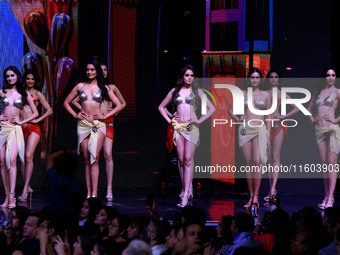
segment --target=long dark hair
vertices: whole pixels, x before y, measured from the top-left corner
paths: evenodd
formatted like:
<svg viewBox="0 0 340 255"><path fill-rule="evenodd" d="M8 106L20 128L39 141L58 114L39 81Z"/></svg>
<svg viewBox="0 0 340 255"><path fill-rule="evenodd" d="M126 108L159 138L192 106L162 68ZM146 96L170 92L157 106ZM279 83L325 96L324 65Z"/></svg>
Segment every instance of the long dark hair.
<svg viewBox="0 0 340 255"><path fill-rule="evenodd" d="M250 77L253 73L258 72L261 78L260 82L259 87L260 90L264 90L263 80L263 76L261 71L257 68L256 67L249 69L249 71L247 77L246 84L246 88L251 87L250 82Z"/></svg>
<svg viewBox="0 0 340 255"><path fill-rule="evenodd" d="M101 63L96 59L92 59L88 61L86 65L91 64L95 67L97 74L97 78L96 76L97 82L97 84L101 91L103 99L108 97L108 93L107 89L105 85L103 73L101 66ZM87 77L86 76L86 81L90 80Z"/></svg>
<svg viewBox="0 0 340 255"><path fill-rule="evenodd" d="M181 69L179 73L178 78L175 85L175 89L172 96L173 108L173 112L175 112L175 106L174 104L175 98L184 84L184 78L183 80L184 75L187 70L191 70L193 73L195 78L197 78L197 73L195 69L192 65L186 65ZM197 84L194 79L194 80L191 85L192 91L194 93L195 97L195 105L197 109L198 104L198 100L199 96L198 95L198 91Z"/></svg>
<svg viewBox="0 0 340 255"><path fill-rule="evenodd" d="M16 89L21 96L22 98L23 104L26 104L27 98L27 93L23 85L23 78L21 73L17 67L15 66L8 66L3 72L3 85L2 90L6 95L6 90L10 87L7 81L6 76L7 71L13 71L17 76L17 81L15 85L16 87Z"/></svg>
<svg viewBox="0 0 340 255"><path fill-rule="evenodd" d="M19 218L19 222L18 231L19 229L22 233L23 227L25 224L26 219L27 219L31 212L30 211L27 207L23 206L18 206L14 208L12 210L16 212L16 216Z"/></svg>
<svg viewBox="0 0 340 255"><path fill-rule="evenodd" d="M107 85L111 84L110 83L109 79L109 75L107 73L107 77L105 78L104 79L104 83ZM105 66L107 70L108 73L108 69L108 68L106 64L105 63L101 63L101 66Z"/></svg>
<svg viewBox="0 0 340 255"><path fill-rule="evenodd" d="M37 72L33 69L27 69L23 75L23 80L24 88L27 89L26 79L28 74L32 74L35 81L34 88L35 88L39 85L40 81L40 79Z"/></svg>
<svg viewBox="0 0 340 255"><path fill-rule="evenodd" d="M272 73L276 73L278 75L279 81L277 85L278 89L282 90L281 89L281 84L279 83L282 77L281 73L274 69L271 69L267 74L263 84L264 84L263 87L264 90L270 90L272 87L270 80L270 76Z"/></svg>
<svg viewBox="0 0 340 255"><path fill-rule="evenodd" d="M319 94L320 94L322 90L326 88L326 84L325 80L327 73L329 70L333 70L336 74L336 70L334 66L329 65L329 66L324 67L321 74L321 79L317 87L315 97L314 95L314 100L316 99Z"/></svg>

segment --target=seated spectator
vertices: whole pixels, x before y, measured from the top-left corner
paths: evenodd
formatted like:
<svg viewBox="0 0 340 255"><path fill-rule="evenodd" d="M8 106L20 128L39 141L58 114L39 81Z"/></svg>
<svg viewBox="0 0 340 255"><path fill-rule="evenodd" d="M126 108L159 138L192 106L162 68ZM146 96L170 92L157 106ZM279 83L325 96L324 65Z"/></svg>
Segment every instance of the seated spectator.
<svg viewBox="0 0 340 255"><path fill-rule="evenodd" d="M18 206L14 208L13 208L9 215L11 215L11 223L4 226L4 230L2 234L1 235L1 239L2 241L0 245L0 254L10 254L15 250L17 249L20 242L23 238L23 227L27 218L31 214L30 210L26 207L22 206Z"/></svg>
<svg viewBox="0 0 340 255"><path fill-rule="evenodd" d="M40 226L37 232L37 239L39 240L41 253L44 253L48 255L53 255L57 253L54 249L54 245L56 242L58 237L59 237L63 240L65 239L66 223L65 219L62 214L58 213L51 213L46 217L46 221L43 222Z"/></svg>
<svg viewBox="0 0 340 255"><path fill-rule="evenodd" d="M99 232L99 228L94 222L97 215L102 208L102 204L99 198L87 198L84 202L81 210L80 213L81 220L79 221L79 225L81 229L82 232L86 231L90 233L97 232Z"/></svg>
<svg viewBox="0 0 340 255"><path fill-rule="evenodd" d="M106 238L108 238L108 234L109 230L108 226L110 222L112 222L113 219L119 215L118 210L112 207L108 206L104 206L99 212L96 216L95 221L94 219L94 224L98 226L99 228L100 233L100 237L101 239Z"/></svg>
<svg viewBox="0 0 340 255"><path fill-rule="evenodd" d="M127 247L128 243L127 233L127 229L129 226L129 217L125 215L118 215L120 216L114 218L112 222L109 226L109 234L108 232L109 239L111 239L115 241L115 250L120 254Z"/></svg>
<svg viewBox="0 0 340 255"><path fill-rule="evenodd" d="M166 237L169 233L170 228L170 224L166 221L154 220L149 223L147 227L147 235L150 240L150 246L152 251L152 255L160 255L166 251L167 249L165 245L166 239L165 240Z"/></svg>
<svg viewBox="0 0 340 255"><path fill-rule="evenodd" d="M174 250L177 242L178 241L177 238L177 234L174 228L172 228L170 232L166 238L166 242L165 245L167 249L166 254L174 254Z"/></svg>
<svg viewBox="0 0 340 255"><path fill-rule="evenodd" d="M298 232L292 240L291 243L291 251L292 255L315 255L317 254L317 250L315 246L315 241L310 233L301 231L302 232Z"/></svg>
<svg viewBox="0 0 340 255"><path fill-rule="evenodd" d="M35 214L33 213L26 219L25 224L23 227L23 238L20 244L19 245L17 250L21 251L23 255L33 255L40 254L40 246L39 242L36 238L38 229L43 220L40 216L39 214Z"/></svg>
<svg viewBox="0 0 340 255"><path fill-rule="evenodd" d="M91 250L91 255L110 255L121 254L121 252L117 251L113 240L105 239L107 240L98 240L98 241L94 246L92 252Z"/></svg>
<svg viewBox="0 0 340 255"><path fill-rule="evenodd" d="M217 239L214 243L214 247L215 251L217 251L221 254L225 254L230 247L232 246L233 242L233 236L231 231L231 227L233 216L229 215L227 216L223 215L216 228L216 235Z"/></svg>
<svg viewBox="0 0 340 255"><path fill-rule="evenodd" d="M256 240L254 240L253 233L254 224L254 220L250 214L244 213L237 213L232 221L231 230L234 236L233 246L228 250L226 254L229 255L234 255L235 252L237 248L242 247L249 247L255 249L263 249L263 248L260 242Z"/></svg>
<svg viewBox="0 0 340 255"><path fill-rule="evenodd" d="M149 245L143 241L141 240L134 240L130 242L128 246L122 253L122 255L152 255L151 249Z"/></svg>
<svg viewBox="0 0 340 255"><path fill-rule="evenodd" d="M91 234L87 232L83 232L83 230L82 229L79 235L78 234L77 240L73 245L73 255L90 255L98 239L98 235L93 233Z"/></svg>
<svg viewBox="0 0 340 255"><path fill-rule="evenodd" d="M142 238L143 232L145 227L148 225L149 221L146 217L142 216L135 216L130 219L130 224L127 230L127 235L130 240L132 240L136 239L141 240Z"/></svg>

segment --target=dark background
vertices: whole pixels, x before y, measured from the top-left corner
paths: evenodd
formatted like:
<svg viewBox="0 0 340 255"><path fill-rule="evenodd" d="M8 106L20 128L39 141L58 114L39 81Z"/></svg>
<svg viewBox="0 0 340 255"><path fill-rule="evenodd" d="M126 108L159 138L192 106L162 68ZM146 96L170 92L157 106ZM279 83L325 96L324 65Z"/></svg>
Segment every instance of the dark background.
<svg viewBox="0 0 340 255"><path fill-rule="evenodd" d="M122 121L117 116L115 124L114 159L115 163L114 188L148 188L161 187L161 183L166 180L170 170L166 163L168 159L165 146L166 124L156 108L173 86L180 68L185 64L193 64L202 75L202 53L204 49L205 31L205 0L179 0L163 1L139 0L137 4L136 49L135 71L136 89L137 119L128 122ZM281 71L284 77L319 77L322 69L325 65L332 64L339 68L340 62L338 31L340 23L340 4L337 0L329 1L308 0L310 1L274 0L273 27L274 37L271 55L271 66ZM80 1L78 56L79 76L87 59L95 55L102 61L106 62L108 51L107 42L108 30L107 10L109 5L108 1ZM32 186L41 186L45 175L38 172L43 171L43 162L37 154L35 160L35 171L32 178ZM65 128L69 133L68 143L71 148L76 149L76 135L74 123L66 116L69 127ZM296 145L296 140L290 135L283 147L282 155L287 153L283 160L289 160L292 152L291 147ZM304 145L311 148L311 154L316 155L316 143L312 134L305 134L311 137ZM101 165L100 186L106 186L106 179L104 163L102 157ZM77 172L77 176L84 179L82 156L79 156L79 168ZM158 21L160 17L159 46L157 50ZM131 147L136 148L137 154L127 154ZM255 36L257 31L261 31L261 23L255 25ZM207 187L217 183L201 180ZM306 120L302 120L302 125L310 125ZM285 67L293 67L289 72ZM19 186L22 178L18 178ZM125 84L115 84L119 87ZM308 151L302 151L308 155Z"/></svg>

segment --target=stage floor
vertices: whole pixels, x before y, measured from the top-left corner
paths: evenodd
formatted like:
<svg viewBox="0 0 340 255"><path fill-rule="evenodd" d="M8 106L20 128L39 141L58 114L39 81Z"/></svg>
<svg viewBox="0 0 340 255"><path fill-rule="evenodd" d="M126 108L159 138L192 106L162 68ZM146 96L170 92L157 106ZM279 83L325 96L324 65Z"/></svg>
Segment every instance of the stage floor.
<svg viewBox="0 0 340 255"><path fill-rule="evenodd" d="M108 204L118 209L121 214L125 214L130 216L137 215L149 216L146 206L146 202L148 193L154 194L157 209L160 215L167 219L171 220L173 215L178 209L176 204L180 202L177 190L152 190L131 188L129 189L113 189L114 198L113 202ZM305 206L312 206L317 208L317 204L321 202L323 198L323 184L321 179L314 179L305 180L297 179L293 180L281 179L278 184L278 196L281 202L281 207L291 215ZM232 192L227 190L220 190L206 189L203 188L199 190L195 190L194 194L193 205L202 208L207 213L208 219L213 224L218 221L222 215L236 214L238 212L245 212L246 210L243 206L249 199L249 193ZM48 187L33 187L34 189L32 200L24 203L16 203L19 205L24 205L28 207L33 211L37 211L50 204ZM267 195L268 189L268 180L264 179L260 191L260 198L259 217L261 217L265 211L272 210L276 208L273 204L263 202L263 197ZM100 188L98 194L104 205L107 204L105 197L106 193L106 188ZM340 199L340 195L338 191L335 194L335 207ZM1 191L0 202L2 203L5 194ZM21 190L19 186L16 190Z"/></svg>

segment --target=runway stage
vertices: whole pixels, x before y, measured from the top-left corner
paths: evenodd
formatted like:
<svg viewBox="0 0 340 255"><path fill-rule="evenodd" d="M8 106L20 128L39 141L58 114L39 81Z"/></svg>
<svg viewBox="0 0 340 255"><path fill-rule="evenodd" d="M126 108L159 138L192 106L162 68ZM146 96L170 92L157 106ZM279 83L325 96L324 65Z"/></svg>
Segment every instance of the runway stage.
<svg viewBox="0 0 340 255"><path fill-rule="evenodd" d="M146 208L147 193L153 193L156 201L156 207L160 215L164 218L171 220L174 213L179 210L175 205L180 202L178 195L180 191L176 188L168 189L140 189L131 188L127 189L113 189L114 198L112 203L108 204L118 209L121 214L125 214L130 216L137 215L142 215L150 217ZM193 205L202 208L207 213L209 224L216 225L222 215L234 214L246 211L243 205L249 200L249 194L221 189L223 185L214 185L219 188L214 189L203 183L201 190L194 189L194 194ZM281 179L278 183L278 196L281 202L281 207L291 215L305 206L312 206L316 208L323 198L323 184L321 179ZM33 211L37 211L49 205L49 191L48 187L33 187L34 191L32 200L24 203L17 203L17 205L25 205ZM261 217L265 211L272 210L276 208L273 204L263 202L263 197L267 195L268 189L268 179L263 179L260 191L260 198L259 217ZM107 189L103 187L99 189L99 196L103 204L107 204L105 197ZM335 192L335 207L340 199L340 192ZM16 196L20 195L21 187L17 187L17 191ZM4 198L4 194L1 192L0 203Z"/></svg>

